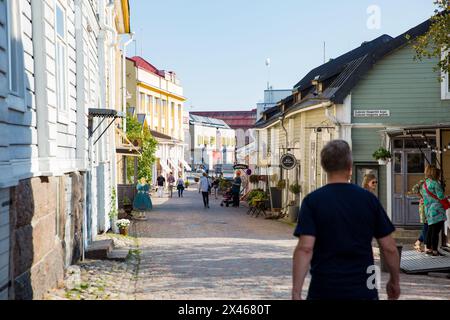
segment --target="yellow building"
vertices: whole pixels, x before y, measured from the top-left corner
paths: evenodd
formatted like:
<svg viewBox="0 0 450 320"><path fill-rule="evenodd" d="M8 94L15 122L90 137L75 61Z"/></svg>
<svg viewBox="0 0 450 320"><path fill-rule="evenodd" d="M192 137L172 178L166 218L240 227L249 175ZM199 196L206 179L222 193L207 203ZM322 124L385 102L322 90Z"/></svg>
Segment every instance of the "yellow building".
<svg viewBox="0 0 450 320"><path fill-rule="evenodd" d="M134 57L132 58L127 58L126 66L128 99L127 100L128 111L136 115L141 123L145 122L158 142L158 146L156 154L157 159L153 174L153 180L160 174L167 176L171 171L176 176L181 173L190 168L184 159L184 130L183 123L184 103L186 100L183 95L183 89L178 78L173 71L168 71L160 70L141 57Z"/></svg>

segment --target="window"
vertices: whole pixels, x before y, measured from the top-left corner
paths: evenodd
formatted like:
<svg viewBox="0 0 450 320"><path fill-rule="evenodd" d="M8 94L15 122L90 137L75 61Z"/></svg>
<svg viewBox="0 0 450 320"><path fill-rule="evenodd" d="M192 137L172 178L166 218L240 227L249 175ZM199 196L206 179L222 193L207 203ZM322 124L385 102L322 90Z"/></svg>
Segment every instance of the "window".
<svg viewBox="0 0 450 320"><path fill-rule="evenodd" d="M157 120L158 118L158 117L160 110L160 100L159 98L155 98L155 106L154 111L155 111L154 116Z"/></svg>
<svg viewBox="0 0 450 320"><path fill-rule="evenodd" d="M57 1L55 8L55 20L56 42L56 71L57 93L56 91L58 109L61 111L68 111L67 104L67 77L66 73L67 67L67 55L66 24L66 15L65 11L61 5Z"/></svg>
<svg viewBox="0 0 450 320"><path fill-rule="evenodd" d="M8 68L8 76L9 94L8 99L10 100L9 106L20 111L24 111L25 107L24 96L25 91L24 64L23 47L21 37L21 27L20 22L21 14L20 1L8 0L6 1L7 11L7 36Z"/></svg>

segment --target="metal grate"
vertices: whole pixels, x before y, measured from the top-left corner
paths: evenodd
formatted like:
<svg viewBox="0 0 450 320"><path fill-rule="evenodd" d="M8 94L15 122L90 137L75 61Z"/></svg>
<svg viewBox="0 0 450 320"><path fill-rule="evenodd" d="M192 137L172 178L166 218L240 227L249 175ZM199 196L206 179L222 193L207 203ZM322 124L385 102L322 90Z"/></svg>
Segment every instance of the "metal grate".
<svg viewBox="0 0 450 320"><path fill-rule="evenodd" d="M450 256L445 256L435 257L424 254L426 253L421 253L414 251L406 251L402 253L401 262L401 270L407 273L422 273L431 272L446 271L450 271Z"/></svg>

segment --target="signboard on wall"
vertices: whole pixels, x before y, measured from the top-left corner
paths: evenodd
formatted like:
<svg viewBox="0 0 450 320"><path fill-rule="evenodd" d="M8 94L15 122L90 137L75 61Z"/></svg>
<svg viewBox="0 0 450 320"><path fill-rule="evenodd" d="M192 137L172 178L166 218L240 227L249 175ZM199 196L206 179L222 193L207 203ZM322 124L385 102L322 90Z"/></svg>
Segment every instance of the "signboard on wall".
<svg viewBox="0 0 450 320"><path fill-rule="evenodd" d="M386 117L390 117L390 110L354 110L354 117L361 118L373 118Z"/></svg>
<svg viewBox="0 0 450 320"><path fill-rule="evenodd" d="M295 156L291 154L285 154L281 157L280 161L282 168L286 170L290 170L294 169L297 165L297 160Z"/></svg>

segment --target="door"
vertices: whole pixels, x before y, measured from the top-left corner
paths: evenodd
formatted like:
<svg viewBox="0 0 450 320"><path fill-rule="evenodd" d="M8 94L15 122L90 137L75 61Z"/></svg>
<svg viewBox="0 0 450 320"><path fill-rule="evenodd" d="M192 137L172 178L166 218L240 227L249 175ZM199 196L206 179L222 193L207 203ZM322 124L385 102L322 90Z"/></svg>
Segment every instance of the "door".
<svg viewBox="0 0 450 320"><path fill-rule="evenodd" d="M9 250L10 246L10 234L9 213L10 197L9 193L9 189L0 189L0 300L8 300L9 278L9 262L10 254Z"/></svg>
<svg viewBox="0 0 450 320"><path fill-rule="evenodd" d="M394 151L393 166L393 223L400 226L421 226L418 212L419 208L419 202L420 198L412 192L414 185L424 178L424 171L427 163L427 159L433 163L435 158L429 150L423 151L412 149L404 149Z"/></svg>

